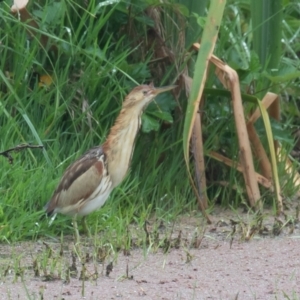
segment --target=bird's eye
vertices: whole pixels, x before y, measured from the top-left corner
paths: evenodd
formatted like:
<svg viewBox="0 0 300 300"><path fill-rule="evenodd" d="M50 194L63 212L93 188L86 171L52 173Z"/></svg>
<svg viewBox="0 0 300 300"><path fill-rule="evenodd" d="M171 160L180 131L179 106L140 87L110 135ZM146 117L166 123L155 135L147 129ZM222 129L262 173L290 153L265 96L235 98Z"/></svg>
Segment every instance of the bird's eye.
<svg viewBox="0 0 300 300"><path fill-rule="evenodd" d="M143 95L147 96L145 95L147 95L148 91L144 90L143 93Z"/></svg>

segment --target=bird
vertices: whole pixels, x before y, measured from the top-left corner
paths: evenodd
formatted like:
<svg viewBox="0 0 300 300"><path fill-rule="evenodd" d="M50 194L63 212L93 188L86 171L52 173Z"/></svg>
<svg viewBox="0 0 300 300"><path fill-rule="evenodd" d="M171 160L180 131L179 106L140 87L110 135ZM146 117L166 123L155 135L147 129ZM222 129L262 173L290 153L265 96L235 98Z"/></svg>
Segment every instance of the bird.
<svg viewBox="0 0 300 300"><path fill-rule="evenodd" d="M123 180L128 172L135 146L136 137L139 131L141 124L141 116L148 104L159 94L173 89L177 86L173 85L155 88L152 82L148 85L140 85L133 88L123 101L121 110L109 132L103 144L92 148L79 158L72 163L65 171L60 180L50 200L45 207L46 214L54 219L57 213L72 216L76 243L80 238L76 220L78 216L83 216L84 228L90 233L87 226L85 217L92 212L103 206L113 189L119 185Z"/></svg>

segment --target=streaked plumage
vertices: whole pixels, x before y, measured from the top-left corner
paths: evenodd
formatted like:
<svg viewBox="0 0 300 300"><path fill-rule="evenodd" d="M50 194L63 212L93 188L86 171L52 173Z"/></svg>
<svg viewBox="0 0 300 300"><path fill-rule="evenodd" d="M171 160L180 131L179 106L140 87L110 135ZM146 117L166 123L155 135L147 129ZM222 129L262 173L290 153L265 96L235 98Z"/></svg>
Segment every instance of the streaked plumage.
<svg viewBox="0 0 300 300"><path fill-rule="evenodd" d="M46 210L48 214L59 213L70 215L74 215L85 216L103 205L112 190L112 184L110 176L108 175L106 159L105 155L101 146L91 149L67 168L59 184L52 197L52 198L46 206Z"/></svg>
<svg viewBox="0 0 300 300"><path fill-rule="evenodd" d="M132 90L124 100L121 111L109 133L108 137L103 145L92 148L67 168L60 181L51 199L45 207L46 211L48 215L59 213L75 216L84 216L99 208L104 204L113 188L120 184L126 175L129 167L134 148L135 140L141 124L141 115L146 106L152 101L157 94L173 89L174 86L159 88L155 88L152 84L138 86ZM77 227L76 220L73 225ZM76 231L77 239L79 237Z"/></svg>

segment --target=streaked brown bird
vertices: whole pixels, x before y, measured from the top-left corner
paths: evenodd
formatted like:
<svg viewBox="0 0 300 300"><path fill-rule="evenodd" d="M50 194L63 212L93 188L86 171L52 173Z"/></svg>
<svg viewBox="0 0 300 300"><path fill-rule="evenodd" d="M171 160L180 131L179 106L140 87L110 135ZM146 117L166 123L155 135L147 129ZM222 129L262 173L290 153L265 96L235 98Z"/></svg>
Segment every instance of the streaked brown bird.
<svg viewBox="0 0 300 300"><path fill-rule="evenodd" d="M105 203L113 189L121 183L126 175L129 168L134 148L136 137L141 125L141 116L144 110L147 106L158 94L175 88L175 86L171 86L156 88L151 84L137 86L128 94L123 103L121 111L109 133L106 140L103 145L97 146L87 151L84 155L74 162L67 168L60 181L50 201L46 204L45 208L48 215L55 215L59 213L73 216L73 223L75 231L75 239L79 242L79 234L76 220L76 216L85 216L99 208ZM86 229L86 224L84 218L84 224Z"/></svg>

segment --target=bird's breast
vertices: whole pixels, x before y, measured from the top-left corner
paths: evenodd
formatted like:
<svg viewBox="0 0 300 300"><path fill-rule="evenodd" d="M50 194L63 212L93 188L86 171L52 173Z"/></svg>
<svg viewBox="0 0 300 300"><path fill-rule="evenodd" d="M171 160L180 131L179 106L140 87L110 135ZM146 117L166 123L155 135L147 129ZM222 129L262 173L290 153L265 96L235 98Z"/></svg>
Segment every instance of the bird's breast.
<svg viewBox="0 0 300 300"><path fill-rule="evenodd" d="M111 178L113 187L119 185L127 174L133 153L135 144L136 137L140 127L140 118L132 118L128 124L122 128L114 138L111 144L111 148L109 152L108 163L108 167L109 175Z"/></svg>

